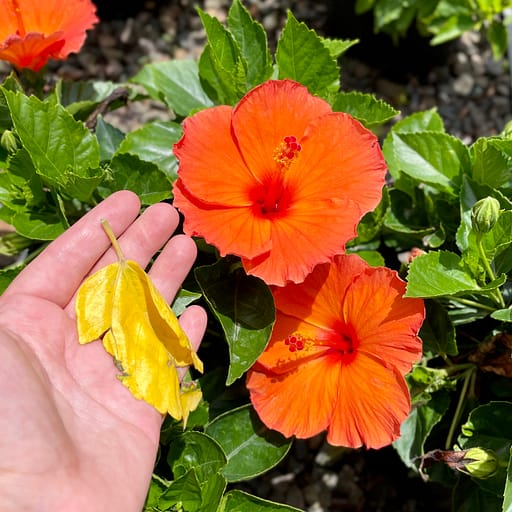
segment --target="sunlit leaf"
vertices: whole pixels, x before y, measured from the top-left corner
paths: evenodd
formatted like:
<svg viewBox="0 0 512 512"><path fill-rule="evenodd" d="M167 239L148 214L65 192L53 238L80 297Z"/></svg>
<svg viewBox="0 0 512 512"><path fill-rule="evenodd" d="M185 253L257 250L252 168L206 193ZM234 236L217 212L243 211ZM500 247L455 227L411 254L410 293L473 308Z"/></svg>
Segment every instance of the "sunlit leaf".
<svg viewBox="0 0 512 512"><path fill-rule="evenodd" d="M268 47L267 39L265 31L261 24L253 19L246 7L242 4L240 0L235 0L232 4L228 12L228 19L227 19L229 30L239 46L241 55L244 58L247 65L247 74L246 79L248 88L254 87L265 80L269 78L272 73L272 59Z"/></svg>
<svg viewBox="0 0 512 512"><path fill-rule="evenodd" d="M155 122L147 123L139 129L127 134L119 148L118 153L129 153L138 156L141 160L155 164L160 170L164 172L170 181L174 181L177 177L177 170L178 164L172 150L173 144L179 140L182 135L182 130L179 124L172 122L157 121Z"/></svg>
<svg viewBox="0 0 512 512"><path fill-rule="evenodd" d="M243 511L274 512L300 512L300 509L291 506L273 502L259 498L245 492L235 489L226 494L219 512L239 512Z"/></svg>
<svg viewBox="0 0 512 512"><path fill-rule="evenodd" d="M141 160L139 156L129 153L116 153L109 164L110 175L110 179L104 181L99 188L100 195L104 198L108 197L112 192L120 190L130 190L137 194L144 205L150 205L164 200L170 198L171 194L171 182L166 174L154 163Z"/></svg>
<svg viewBox="0 0 512 512"><path fill-rule="evenodd" d="M306 86L312 94L317 94L321 96L338 89L340 71L336 59L332 57L330 51L324 44L319 36L304 23L298 21L291 12L288 12L288 18L278 43L276 54L276 61L278 68L278 75L280 79L288 78L299 82Z"/></svg>
<svg viewBox="0 0 512 512"><path fill-rule="evenodd" d="M230 365L227 380L228 386L240 377L252 366L263 350L268 342L275 319L275 311L272 296L267 286L259 279L253 276L247 276L238 262L234 263L227 259L222 259L213 265L200 267L195 270L196 278L205 297L222 326L229 346L230 358Z"/></svg>
<svg viewBox="0 0 512 512"><path fill-rule="evenodd" d="M78 292L76 302L77 324L80 344L84 344L101 338L106 351L112 355L120 372L119 378L135 397L151 404L162 414L168 413L174 418L186 421L189 411L197 405L197 390L188 391L180 389L178 368L193 365L202 372L202 365L170 307L154 286L146 273L136 262L125 259L117 242L108 225L104 223L104 227L117 253L118 261L101 269L85 280Z"/></svg>
<svg viewBox="0 0 512 512"><path fill-rule="evenodd" d="M390 105L370 94L353 91L347 92L341 91L336 94L332 107L334 111L339 111L348 113L357 119L366 126L369 127L387 122L400 113Z"/></svg>
<svg viewBox="0 0 512 512"><path fill-rule="evenodd" d="M144 66L130 81L142 85L154 100L163 101L179 115L184 116L188 115L194 110L212 106L212 102L205 92L200 83L197 63L192 60L173 60L152 63Z"/></svg>
<svg viewBox="0 0 512 512"><path fill-rule="evenodd" d="M229 482L239 481L252 478L267 471L276 465L287 453L291 445L291 440L287 439L278 432L268 429L259 419L252 406L246 405L237 409L233 409L217 417L205 427L205 432L219 443L227 457L227 464L223 471L224 475Z"/></svg>
<svg viewBox="0 0 512 512"><path fill-rule="evenodd" d="M168 461L177 480L187 475L190 471L194 472L199 488L197 493L201 503L200 507L192 509L207 512L216 512L226 486L226 479L221 473L226 464L226 457L222 449L217 442L207 435L203 433L192 431L188 431L173 440L169 449Z"/></svg>

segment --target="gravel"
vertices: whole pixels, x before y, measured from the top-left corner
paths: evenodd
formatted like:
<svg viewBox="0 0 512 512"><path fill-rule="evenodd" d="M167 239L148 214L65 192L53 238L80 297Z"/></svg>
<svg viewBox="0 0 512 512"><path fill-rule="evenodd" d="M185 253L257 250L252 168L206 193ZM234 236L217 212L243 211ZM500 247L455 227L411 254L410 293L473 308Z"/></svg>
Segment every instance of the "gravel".
<svg viewBox="0 0 512 512"><path fill-rule="evenodd" d="M341 62L343 89L370 92L401 110L399 118L420 110L436 108L445 122L446 130L469 144L479 137L499 134L511 117L510 82L506 62L493 60L489 46L478 33L470 32L438 51L435 58L418 63L414 56L387 55L383 62L394 64L392 73L383 65L350 49ZM418 478L412 478L392 448L375 451L337 449L328 446L321 435L309 440L296 442L288 456L275 469L256 479L235 486L261 497L289 504L309 512L343 511L348 512L368 511L415 512L434 510L441 512L450 510L449 490L432 483L425 484ZM130 2L125 2L132 12L120 19L104 11L103 21L91 32L81 52L62 63L52 63L49 68L53 79L100 79L122 82L134 75L145 63L176 58L197 58L203 47L205 36L194 6L197 2L206 12L223 20L231 1L221 0L176 0L168 2L146 2L143 10L136 11ZM270 45L273 49L289 8L297 18L324 35L346 38L354 36L336 32L343 27L333 3L304 0L251 0L245 2L251 12L264 26L270 35ZM108 114L108 120L128 132L151 119L169 119L169 113L159 104L149 100L131 104ZM0 78L10 68L0 65Z"/></svg>

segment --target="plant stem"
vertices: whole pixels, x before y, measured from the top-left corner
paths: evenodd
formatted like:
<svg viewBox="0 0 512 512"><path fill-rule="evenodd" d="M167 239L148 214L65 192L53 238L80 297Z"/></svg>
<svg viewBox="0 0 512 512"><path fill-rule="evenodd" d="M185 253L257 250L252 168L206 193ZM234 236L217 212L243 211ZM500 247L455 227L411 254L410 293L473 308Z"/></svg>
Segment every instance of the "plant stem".
<svg viewBox="0 0 512 512"><path fill-rule="evenodd" d="M480 258L483 262L484 268L490 280L494 281L496 278L495 274L491 267L488 259L485 253L482 242L482 238L481 233L477 233L476 240L477 245L480 256ZM493 290L492 295L496 300L503 310L506 306L503 297L500 290L499 289Z"/></svg>
<svg viewBox="0 0 512 512"><path fill-rule="evenodd" d="M456 427L459 423L461 417L468 388L471 378L473 374L473 370L469 370L465 375L463 384L462 388L457 405L450 427L445 444L445 450L451 449L453 439Z"/></svg>
<svg viewBox="0 0 512 512"><path fill-rule="evenodd" d="M493 312L497 309L496 308L479 303L470 299L468 299L457 297L451 296L447 296L448 299L466 305L473 307L477 309L481 309L486 311Z"/></svg>

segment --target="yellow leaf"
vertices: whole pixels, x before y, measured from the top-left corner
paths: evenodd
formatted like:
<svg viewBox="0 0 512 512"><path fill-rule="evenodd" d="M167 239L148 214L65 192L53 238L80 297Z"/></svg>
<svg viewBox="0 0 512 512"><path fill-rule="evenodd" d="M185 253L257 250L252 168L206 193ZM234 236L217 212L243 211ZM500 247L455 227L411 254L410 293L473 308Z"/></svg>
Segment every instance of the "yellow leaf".
<svg viewBox="0 0 512 512"><path fill-rule="evenodd" d="M202 373L203 366L172 310L141 267L134 261L126 260L107 222L101 222L118 256L118 261L103 268L85 280L78 292L76 300L76 309L79 343L84 344L101 338L105 349L112 356L120 373L119 378L135 397L151 404L162 414L168 413L174 418L186 422L189 412L198 406L202 394L198 389L181 391L177 368L192 365Z"/></svg>

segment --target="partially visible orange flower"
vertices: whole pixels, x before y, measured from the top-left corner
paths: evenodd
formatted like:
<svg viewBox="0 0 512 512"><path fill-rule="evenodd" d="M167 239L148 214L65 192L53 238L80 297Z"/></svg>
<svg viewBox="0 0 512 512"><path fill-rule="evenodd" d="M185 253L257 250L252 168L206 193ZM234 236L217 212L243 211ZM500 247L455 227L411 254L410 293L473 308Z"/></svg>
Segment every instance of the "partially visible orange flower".
<svg viewBox="0 0 512 512"><path fill-rule="evenodd" d="M380 202L386 167L376 136L346 113L333 112L327 102L310 94L304 86L289 80L270 80L255 88L245 95L236 107L221 106L203 110L187 119L184 124L184 135L173 149L179 161L178 179L174 187L174 204L184 213L186 234L203 237L223 254L239 255L247 272L261 278L268 284L283 285L289 282L301 282L316 264L326 262L344 250L345 243L356 235L356 225L364 214L374 209Z"/></svg>
<svg viewBox="0 0 512 512"><path fill-rule="evenodd" d="M370 267L358 255L340 255L330 263L317 266L303 283L273 289L277 312L277 318L269 345L248 373L247 384L254 407L265 424L289 437L307 438L326 430L328 443L339 446L378 448L390 443L400 436L400 425L410 412L410 395L404 376L421 356L422 346L418 333L424 319L424 305L422 299L404 298L405 284L391 269Z"/></svg>
<svg viewBox="0 0 512 512"><path fill-rule="evenodd" d="M79 51L84 42L86 30L90 29L98 20L95 14L95 5L89 0L0 0L0 59L8 61L19 68L27 68L37 71L45 65L49 59L65 59L70 53Z"/></svg>

